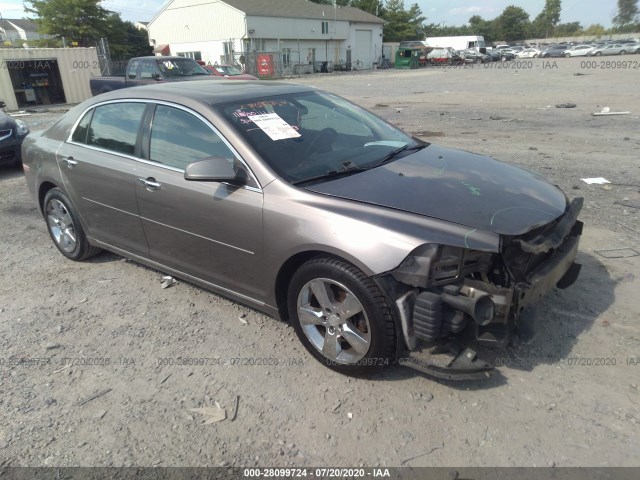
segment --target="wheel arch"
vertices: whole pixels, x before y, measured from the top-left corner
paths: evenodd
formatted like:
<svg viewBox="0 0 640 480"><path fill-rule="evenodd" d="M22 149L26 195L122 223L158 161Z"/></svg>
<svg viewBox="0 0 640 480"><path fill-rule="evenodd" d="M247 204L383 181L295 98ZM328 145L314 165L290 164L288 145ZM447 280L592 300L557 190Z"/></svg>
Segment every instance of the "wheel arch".
<svg viewBox="0 0 640 480"><path fill-rule="evenodd" d="M45 215L44 214L44 201L45 197L50 190L54 188L58 188L57 185L50 181L45 181L40 184L38 191L38 204L41 214Z"/></svg>
<svg viewBox="0 0 640 480"><path fill-rule="evenodd" d="M279 316L284 322L289 320L287 304L287 293L290 281L297 270L305 263L311 259L320 256L324 256L334 258L350 264L361 270L367 276L372 276L373 272L363 264L347 255L326 250L314 249L295 253L284 262L279 269L275 279L274 296Z"/></svg>

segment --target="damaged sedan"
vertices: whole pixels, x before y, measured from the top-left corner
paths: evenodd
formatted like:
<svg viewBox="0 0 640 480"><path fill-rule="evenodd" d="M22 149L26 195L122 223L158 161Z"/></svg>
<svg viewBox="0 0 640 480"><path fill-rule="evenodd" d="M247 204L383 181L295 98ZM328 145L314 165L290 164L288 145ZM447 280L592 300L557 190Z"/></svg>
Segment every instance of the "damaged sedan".
<svg viewBox="0 0 640 480"><path fill-rule="evenodd" d="M27 137L22 149L26 180L58 250L70 260L84 260L106 249L290 322L312 357L347 375L399 362L440 378L482 378L493 370L468 347L469 342L505 347L515 336L532 327L536 305L549 290L571 286L581 269L575 260L583 224L577 219L583 199L569 200L562 191L536 174L481 155L444 148L418 140L343 98L310 87L284 83L221 80L147 86L97 96L75 107L43 134ZM431 353L445 355L446 361L429 360Z"/></svg>

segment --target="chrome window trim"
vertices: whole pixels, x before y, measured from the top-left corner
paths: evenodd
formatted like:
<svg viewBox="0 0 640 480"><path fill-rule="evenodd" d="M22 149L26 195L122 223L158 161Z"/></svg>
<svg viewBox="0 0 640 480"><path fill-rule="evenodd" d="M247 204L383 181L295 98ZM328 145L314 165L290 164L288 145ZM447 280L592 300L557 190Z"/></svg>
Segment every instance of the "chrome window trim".
<svg viewBox="0 0 640 480"><path fill-rule="evenodd" d="M251 191L262 193L262 188L257 178L246 162L238 152L219 131L214 125L199 113L187 107L167 101L149 99L133 98L131 99L126 99L108 100L94 104L86 108L78 117L74 123L67 138L64 143L75 145L93 150L118 156L145 164L173 171L184 174L185 170L175 167L155 162L119 152L116 152L102 148L73 141L72 137L79 123L89 111L98 107L110 104L125 103L142 103L147 104L152 103L156 105L164 105L170 107L177 108L193 115L207 125L223 142L246 169L255 183L258 187L246 185L241 188ZM226 184L228 182L218 182Z"/></svg>

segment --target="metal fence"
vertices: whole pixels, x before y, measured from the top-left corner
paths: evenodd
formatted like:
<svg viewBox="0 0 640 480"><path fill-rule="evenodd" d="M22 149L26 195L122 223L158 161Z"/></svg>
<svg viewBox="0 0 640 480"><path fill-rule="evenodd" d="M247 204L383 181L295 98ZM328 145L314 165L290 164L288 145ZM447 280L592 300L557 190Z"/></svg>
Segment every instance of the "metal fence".
<svg viewBox="0 0 640 480"><path fill-rule="evenodd" d="M336 63L332 61L314 61L310 62L297 51L284 52L275 52L263 51L259 52L254 51L234 54L234 63L248 73L260 78L270 78L274 79L283 78L298 77L305 74L316 73L330 73L336 70L350 70L349 66L345 63Z"/></svg>

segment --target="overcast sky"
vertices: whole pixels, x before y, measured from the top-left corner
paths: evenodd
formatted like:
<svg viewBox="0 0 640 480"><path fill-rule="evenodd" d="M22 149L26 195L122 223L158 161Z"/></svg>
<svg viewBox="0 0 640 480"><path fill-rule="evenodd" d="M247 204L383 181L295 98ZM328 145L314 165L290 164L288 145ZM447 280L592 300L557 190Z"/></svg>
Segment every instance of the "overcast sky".
<svg viewBox="0 0 640 480"><path fill-rule="evenodd" d="M478 15L486 19L492 19L499 15L505 7L511 4L519 6L529 13L531 19L535 18L544 6L545 0L416 0L427 19L427 23L438 23L448 25L461 25L466 23L471 16ZM617 13L617 0L562 0L562 6L561 23L578 21L585 27L598 22L606 27L611 26L611 20ZM125 20L136 21L149 21L163 4L165 0L143 0L135 3L130 0L103 0L103 7L119 12ZM25 14L22 8L23 0L0 0L0 12L4 18L22 18ZM405 0L405 5L407 8L415 1Z"/></svg>

